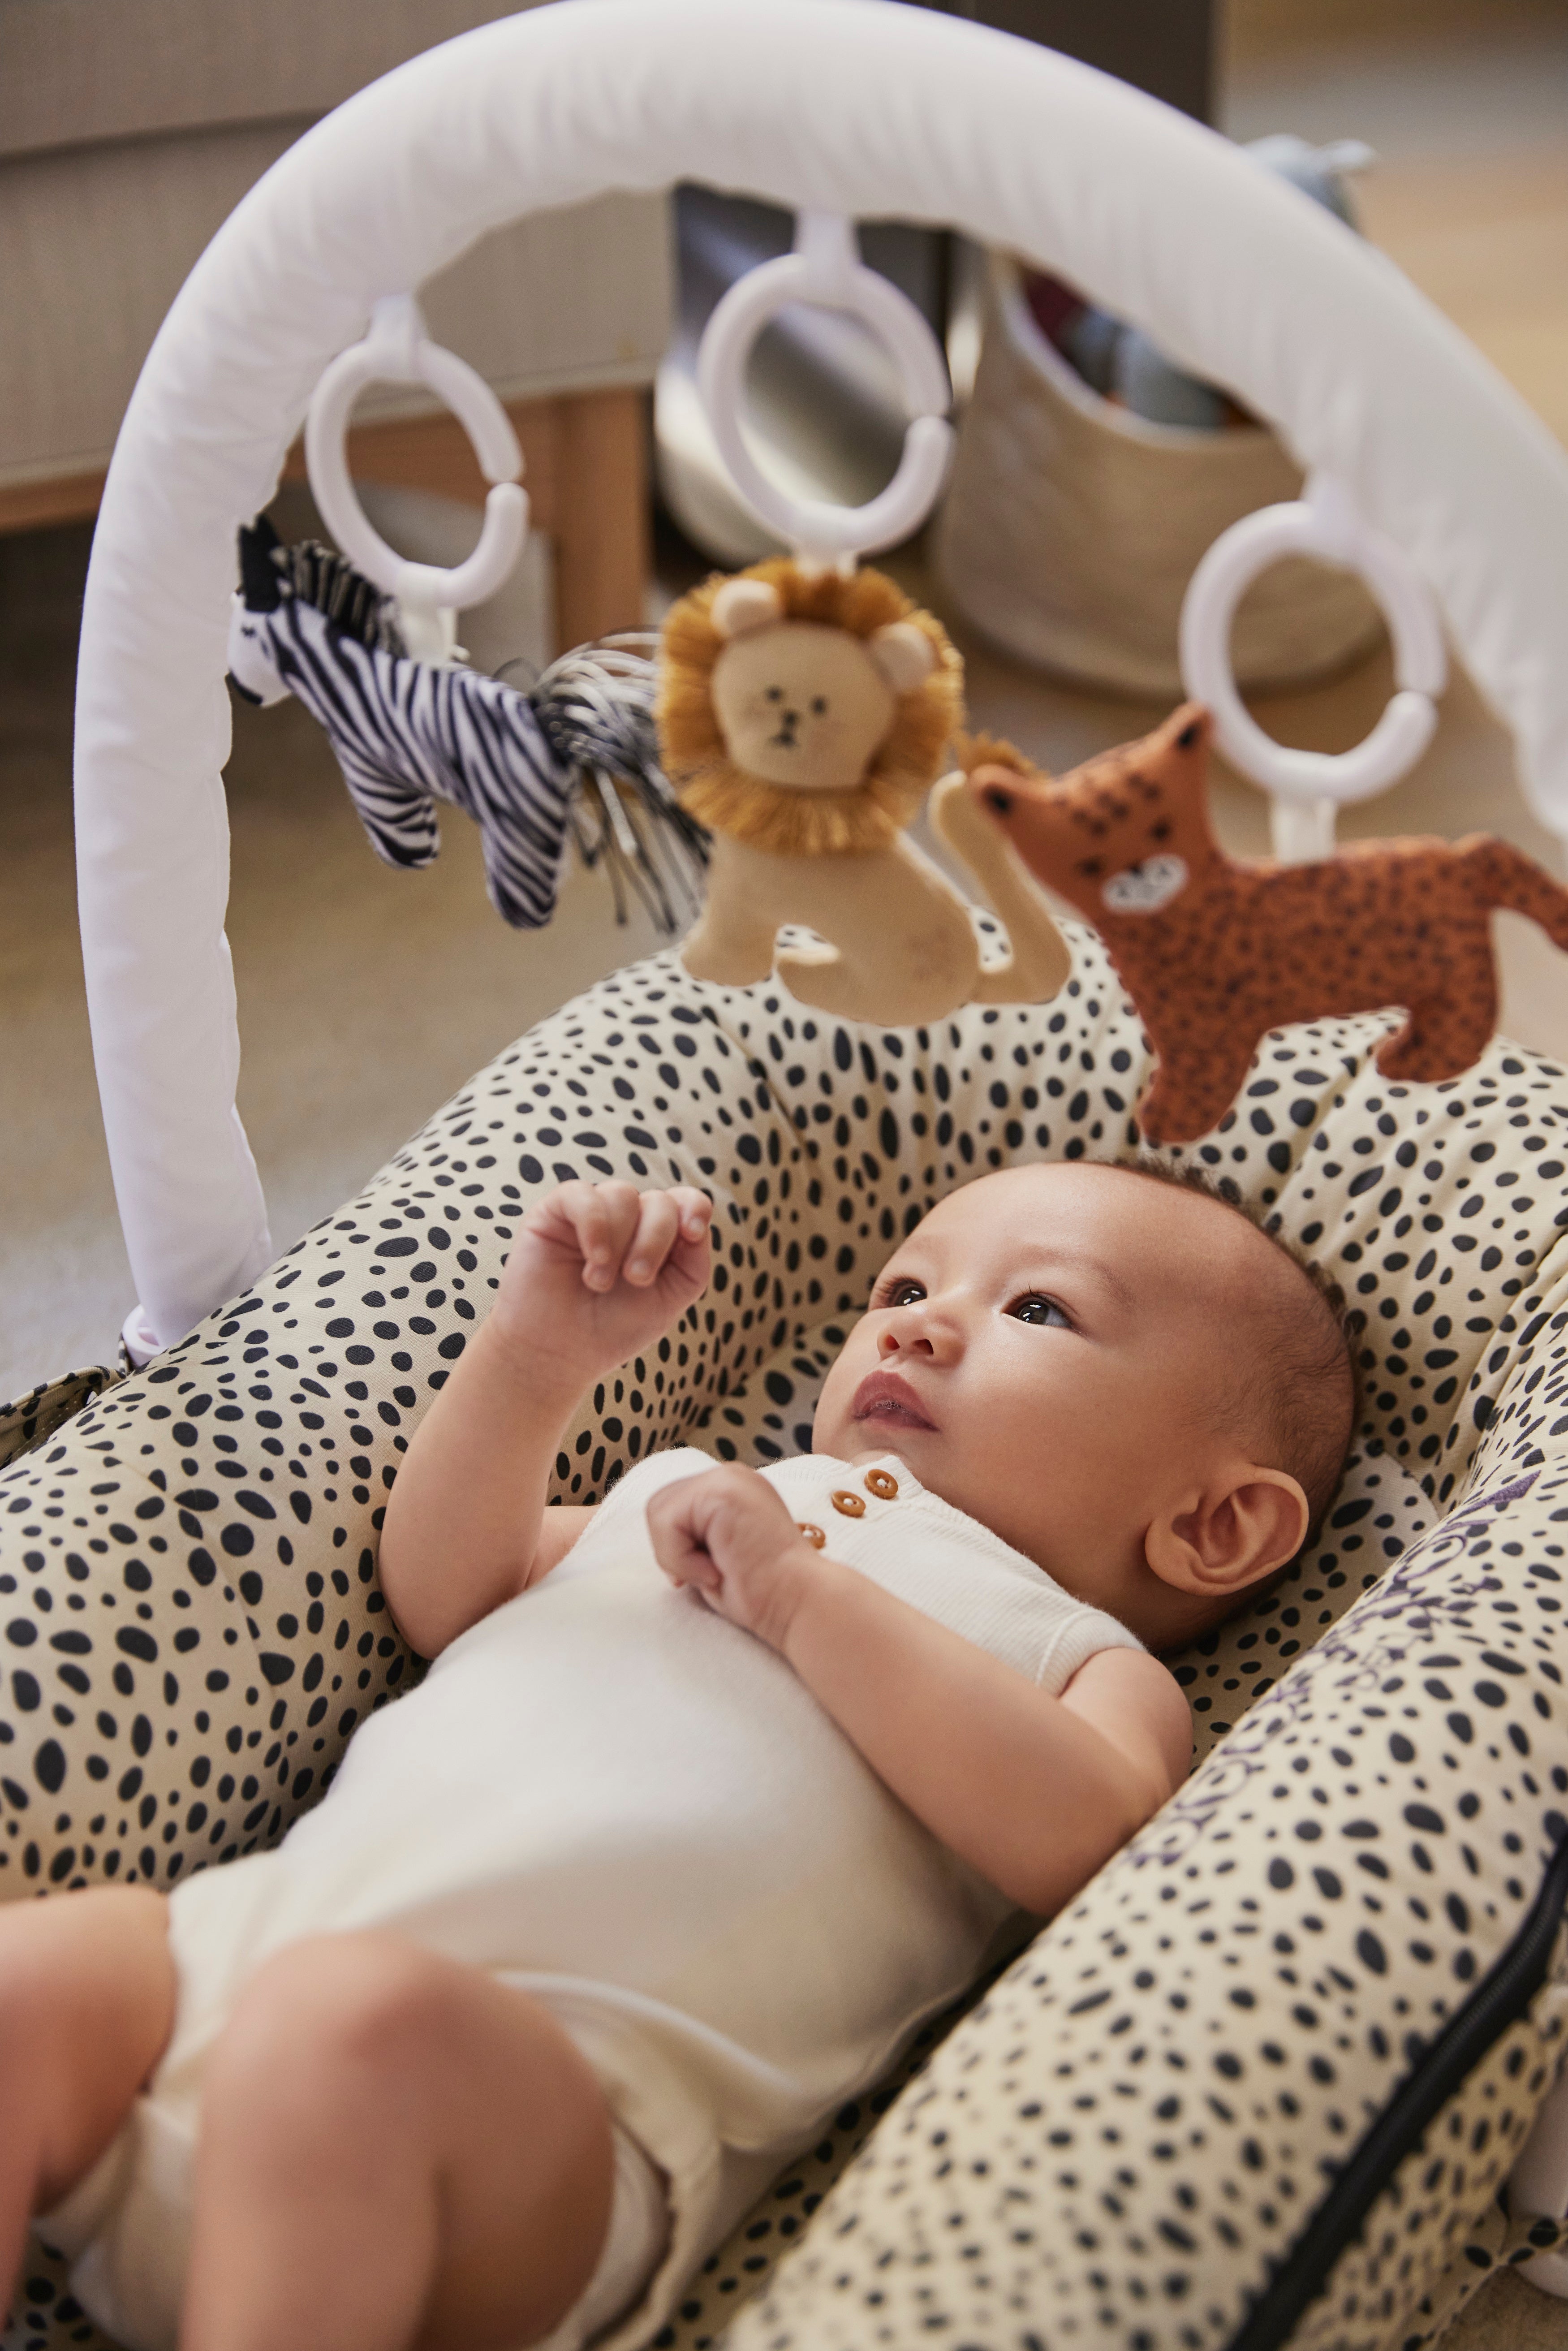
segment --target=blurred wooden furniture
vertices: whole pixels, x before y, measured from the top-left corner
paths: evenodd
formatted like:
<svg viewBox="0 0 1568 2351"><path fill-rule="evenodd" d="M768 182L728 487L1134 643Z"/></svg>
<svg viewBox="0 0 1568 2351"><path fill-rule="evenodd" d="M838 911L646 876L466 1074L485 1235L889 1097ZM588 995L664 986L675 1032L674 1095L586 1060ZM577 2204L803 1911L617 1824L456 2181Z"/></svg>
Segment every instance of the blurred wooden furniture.
<svg viewBox="0 0 1568 2351"><path fill-rule="evenodd" d="M266 10L235 9L218 0L0 0L0 312L12 325L0 345L0 530L15 532L92 515L129 392L168 306L207 241L255 180L319 115L404 58L510 8L489 0L269 0ZM613 197L528 219L490 235L420 291L432 334L476 365L512 410L523 443L536 526L553 539L558 634L562 644L641 622L648 529L643 398L669 336L672 273L664 200ZM367 399L350 448L362 476L482 503L480 481L456 424L408 393Z"/></svg>

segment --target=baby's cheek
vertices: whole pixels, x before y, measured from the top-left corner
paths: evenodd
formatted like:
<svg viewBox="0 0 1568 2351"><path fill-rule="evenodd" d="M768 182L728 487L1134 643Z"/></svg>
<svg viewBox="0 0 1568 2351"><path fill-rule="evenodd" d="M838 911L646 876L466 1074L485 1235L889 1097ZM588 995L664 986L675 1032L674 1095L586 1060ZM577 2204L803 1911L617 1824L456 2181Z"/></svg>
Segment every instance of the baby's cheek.
<svg viewBox="0 0 1568 2351"><path fill-rule="evenodd" d="M841 1437L847 1419L850 1404L860 1379L873 1367L870 1361L857 1369L852 1357L852 1341L836 1360L824 1383L814 1416L813 1449L821 1452L833 1450L829 1433Z"/></svg>

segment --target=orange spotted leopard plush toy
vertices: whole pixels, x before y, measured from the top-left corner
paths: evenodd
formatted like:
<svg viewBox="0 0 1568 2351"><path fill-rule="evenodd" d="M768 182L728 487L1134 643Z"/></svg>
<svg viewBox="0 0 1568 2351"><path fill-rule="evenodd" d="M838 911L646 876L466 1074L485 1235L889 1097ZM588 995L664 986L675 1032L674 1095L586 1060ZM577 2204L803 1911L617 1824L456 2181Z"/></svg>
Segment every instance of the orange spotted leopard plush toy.
<svg viewBox="0 0 1568 2351"><path fill-rule="evenodd" d="M1072 903L1100 932L1144 1022L1159 1064L1136 1113L1147 1141L1188 1143L1214 1128L1239 1092L1260 1038L1280 1025L1402 1006L1408 1017L1375 1056L1385 1079L1426 1082L1454 1079L1479 1059L1494 1031L1497 994L1488 917L1495 907L1527 914L1568 950L1568 892L1510 843L1487 836L1392 839L1349 845L1330 858L1299 865L1229 859L1214 841L1207 810L1209 714L1189 703L1146 738L1108 751L1053 782L1007 745L982 739L967 747L968 786L1038 878Z"/></svg>

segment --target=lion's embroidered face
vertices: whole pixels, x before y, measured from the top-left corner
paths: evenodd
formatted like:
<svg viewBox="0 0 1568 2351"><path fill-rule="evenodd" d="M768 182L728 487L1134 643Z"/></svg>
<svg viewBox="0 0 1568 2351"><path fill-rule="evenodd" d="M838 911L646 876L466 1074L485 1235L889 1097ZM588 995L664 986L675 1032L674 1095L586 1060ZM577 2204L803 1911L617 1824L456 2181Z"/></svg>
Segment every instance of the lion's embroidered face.
<svg viewBox="0 0 1568 2351"><path fill-rule="evenodd" d="M1030 871L1095 922L1110 915L1147 916L1171 906L1216 854L1207 818L1206 782L1211 721L1199 705L1186 705L1151 736L1094 758L1056 782L1041 777L1007 746L977 744L967 765L970 788L1012 841Z"/></svg>
<svg viewBox="0 0 1568 2351"><path fill-rule="evenodd" d="M686 810L713 830L778 853L821 854L880 849L912 820L933 780L961 712L961 663L937 623L913 606L891 580L871 569L843 578L777 558L733 578L710 581L672 607L662 633L657 716L663 762Z"/></svg>
<svg viewBox="0 0 1568 2351"><path fill-rule="evenodd" d="M893 723L897 697L863 643L841 630L806 622L782 622L747 632L727 643L714 665L712 684L715 711L728 753L737 767L769 782L810 791L852 789L859 785Z"/></svg>

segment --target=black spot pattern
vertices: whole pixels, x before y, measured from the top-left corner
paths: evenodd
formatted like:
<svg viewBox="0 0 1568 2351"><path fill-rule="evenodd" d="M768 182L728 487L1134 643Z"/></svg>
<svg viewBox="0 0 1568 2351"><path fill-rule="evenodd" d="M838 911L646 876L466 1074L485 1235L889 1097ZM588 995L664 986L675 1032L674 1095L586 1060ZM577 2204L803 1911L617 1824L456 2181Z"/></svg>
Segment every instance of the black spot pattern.
<svg viewBox="0 0 1568 2351"><path fill-rule="evenodd" d="M1178 1661L1207 1761L1175 1802L998 1982L888 2115L766 2297L737 2320L736 2345L1106 2343L1141 2351L1223 2344L1363 2126L1520 1923L1568 1792L1559 1617L1568 1497L1567 1221L1568 1082L1555 1067L1503 1046L1449 1087L1388 1086L1369 1063L1386 1022L1363 1019L1267 1038L1236 1110L1190 1152L1330 1263L1364 1308L1367 1422L1320 1550L1256 1608ZM374 1581L379 1518L412 1426L477 1325L527 1201L570 1175L704 1183L717 1203L715 1287L649 1354L602 1383L558 1460L557 1498L591 1501L646 1450L691 1439L754 1460L803 1447L822 1373L895 1240L954 1185L1004 1164L1125 1152L1147 1053L1096 943L1079 934L1074 979L1051 1006L969 1009L928 1030L849 1029L773 990L704 987L657 956L568 1006L480 1074L369 1187L180 1346L55 1430L30 1399L35 1447L0 1475L0 1899L112 1878L159 1884L273 1841L325 1788L353 1724L414 1678ZM1439 2117L1296 2339L1342 2346L1424 2343L1482 2267L1515 2250L1493 2199L1552 2060L1563 1994L1555 1990ZM698 2281L668 2341L694 2351L733 2313L869 2121L862 2102ZM26 2287L26 2341L89 2339L43 2259Z"/></svg>
<svg viewBox="0 0 1568 2351"><path fill-rule="evenodd" d="M736 2344L907 2343L934 2312L966 2343L1227 2344L1276 2250L1297 2233L1321 2185L1517 1926L1560 1821L1563 1696L1551 1659L1553 1529L1568 1525L1568 1478L1502 1479L1416 1543L1344 1625L1328 1632L1146 1832L1033 1947L946 2045L831 2199L806 2251L733 2338ZM1402 2167L1293 2343L1352 2347L1427 2342L1458 2283L1508 2250L1490 2209L1557 2056L1568 1997L1560 1955L1556 1978L1529 2023L1506 2036ZM1542 1510L1538 1573L1505 1573L1521 1503Z"/></svg>

